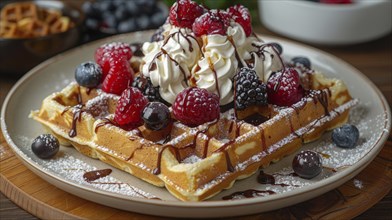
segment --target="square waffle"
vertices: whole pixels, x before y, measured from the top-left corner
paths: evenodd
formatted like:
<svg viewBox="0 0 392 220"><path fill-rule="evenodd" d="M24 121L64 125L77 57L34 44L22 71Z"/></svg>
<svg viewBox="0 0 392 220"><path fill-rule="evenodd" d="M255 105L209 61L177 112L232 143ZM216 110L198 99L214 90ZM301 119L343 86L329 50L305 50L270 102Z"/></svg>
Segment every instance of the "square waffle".
<svg viewBox="0 0 392 220"><path fill-rule="evenodd" d="M350 108L358 102L351 98L345 85L341 80L326 78L322 73L310 73L309 78L309 93L298 102L290 107L280 107L272 105L251 108L236 112L232 109L222 113L219 119L196 127L189 127L177 121L163 130L159 131L151 131L142 126L130 131L123 130L114 123L114 113L119 96L106 93L100 89L88 89L75 83L69 85L60 92L54 93L44 99L40 110L30 112L30 117L38 121L57 137L63 145L72 145L80 152L90 157L95 158L129 173L154 185L164 187L178 199L186 201L199 201L207 199L223 190L231 187L237 179L245 178L253 174L261 167L265 167L296 151L305 143L318 139L324 131L332 129L346 122L348 118Z"/></svg>

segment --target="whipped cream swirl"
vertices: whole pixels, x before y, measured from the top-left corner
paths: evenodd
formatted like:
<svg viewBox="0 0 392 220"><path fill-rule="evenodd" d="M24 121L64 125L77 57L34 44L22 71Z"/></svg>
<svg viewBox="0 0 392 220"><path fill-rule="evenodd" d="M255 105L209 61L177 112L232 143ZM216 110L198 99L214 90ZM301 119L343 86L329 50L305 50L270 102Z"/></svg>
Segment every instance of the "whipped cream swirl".
<svg viewBox="0 0 392 220"><path fill-rule="evenodd" d="M205 35L200 38L196 38L190 29L184 28L179 28L169 24L163 26L163 34L165 40L157 42L148 42L143 45L142 49L145 56L142 63L141 72L145 77L150 77L153 86L159 86L159 91L162 98L169 103L173 103L178 93L190 86L195 86L206 89L216 94L220 97L220 105L226 105L233 101L234 96L233 91L233 79L239 68L245 66L253 67L256 71L260 80L266 82L271 74L282 69L283 65L279 55L275 49L270 45L266 44L255 36L251 36L247 37L244 30L239 24L232 22L226 33L227 36L217 35Z"/></svg>
<svg viewBox="0 0 392 220"><path fill-rule="evenodd" d="M169 103L173 103L178 93L188 87L188 78L190 78L190 69L194 66L201 55L200 47L195 37L190 34L190 29L180 29L172 26L170 30L167 34L164 41L148 43L148 42L143 45L142 49L144 54L147 54L143 59L144 64L141 70L142 74L146 77L150 77L153 86L159 86L159 90L161 97Z"/></svg>

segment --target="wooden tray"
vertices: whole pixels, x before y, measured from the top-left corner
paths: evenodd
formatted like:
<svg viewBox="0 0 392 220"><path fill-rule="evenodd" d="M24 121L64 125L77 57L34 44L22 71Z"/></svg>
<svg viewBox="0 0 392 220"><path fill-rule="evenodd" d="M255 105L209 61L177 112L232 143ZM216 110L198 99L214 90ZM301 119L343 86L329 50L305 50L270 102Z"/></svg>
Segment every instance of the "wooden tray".
<svg viewBox="0 0 392 220"><path fill-rule="evenodd" d="M128 212L108 207L88 201L63 191L50 184L39 177L26 168L9 147L0 130L0 191L16 204L37 217L45 219L84 218L93 219L134 219L138 218L149 219L159 219L157 217ZM375 159L372 163L353 179L347 182L340 187L311 200L296 205L265 213L243 217L243 219L260 219L264 218L281 219L285 219L294 218L299 219L308 218L312 219L329 218L350 219L357 216L371 207L384 197L392 188L392 174L391 170L392 162L392 133L379 155Z"/></svg>

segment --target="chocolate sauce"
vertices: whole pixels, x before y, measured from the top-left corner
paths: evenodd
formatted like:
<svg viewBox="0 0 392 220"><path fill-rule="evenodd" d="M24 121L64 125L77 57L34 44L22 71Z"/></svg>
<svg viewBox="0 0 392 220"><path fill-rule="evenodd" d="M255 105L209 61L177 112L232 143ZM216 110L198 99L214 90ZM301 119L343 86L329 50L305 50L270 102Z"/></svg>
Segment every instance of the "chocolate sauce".
<svg viewBox="0 0 392 220"><path fill-rule="evenodd" d="M243 120L247 123L251 124L255 126L257 126L267 121L268 119L268 118L256 113L254 114L253 114L249 116L244 119Z"/></svg>
<svg viewBox="0 0 392 220"><path fill-rule="evenodd" d="M238 67L241 68L245 66L243 62L242 61L242 60L239 55L235 44L232 38L232 36L228 36L228 39L234 48L235 50L235 56L238 62Z"/></svg>
<svg viewBox="0 0 392 220"><path fill-rule="evenodd" d="M325 112L325 115L328 116L330 115L328 109L328 97L329 93L328 95L324 90L322 90L320 95L317 96L318 99L320 103L323 107Z"/></svg>
<svg viewBox="0 0 392 220"><path fill-rule="evenodd" d="M203 158L206 158L208 153L208 150L209 142L211 138L209 136L208 138L205 142L204 145L204 149L202 157L203 155Z"/></svg>
<svg viewBox="0 0 392 220"><path fill-rule="evenodd" d="M141 43L134 43L130 44L130 46L131 50L133 54L133 55L139 57L143 57L144 55L144 54L141 49L143 44Z"/></svg>
<svg viewBox="0 0 392 220"><path fill-rule="evenodd" d="M257 177L257 181L261 184L267 184L277 186L286 187L291 186L296 187L300 187L300 185L291 184L287 184L281 183L280 184L275 182L275 177L272 175L264 173L262 169ZM273 175L290 176L296 177L298 176L295 172L291 172L293 173L283 174L277 173Z"/></svg>
<svg viewBox="0 0 392 220"><path fill-rule="evenodd" d="M175 152L177 162L178 160L179 162L181 158L180 157L179 150L172 145L165 145L160 148L158 152L157 167L153 170L153 174L155 175L159 175L161 172L161 163L162 155L163 151L167 148L170 148L174 150Z"/></svg>
<svg viewBox="0 0 392 220"><path fill-rule="evenodd" d="M71 129L68 134L71 138L76 136L77 134L76 125L77 121L81 122L81 115L84 110L81 108L84 107L80 104L79 104L74 107L75 109L73 116L72 125L71 124Z"/></svg>
<svg viewBox="0 0 392 220"><path fill-rule="evenodd" d="M239 191L231 194L227 196L222 197L223 200L229 200L238 199L238 197L252 198L265 196L268 195L276 194L277 193L271 190L259 190L250 189L243 191Z"/></svg>
<svg viewBox="0 0 392 220"><path fill-rule="evenodd" d="M214 153L217 152L224 152L224 153L226 160L227 170L234 173L235 169L232 164L231 162L230 155L229 155L227 150L226 150L229 146L235 142L235 140L230 140L230 141L226 143L216 150L215 149Z"/></svg>
<svg viewBox="0 0 392 220"><path fill-rule="evenodd" d="M289 117L287 117L289 121L290 126L290 130L292 134L293 134L297 137L302 139L302 136L301 136L295 132L293 126L292 121L290 115L287 116Z"/></svg>
<svg viewBox="0 0 392 220"><path fill-rule="evenodd" d="M91 171L84 173L83 178L88 182L90 182L107 176L111 174L112 170L110 169L103 169L101 170L97 170Z"/></svg>
<svg viewBox="0 0 392 220"><path fill-rule="evenodd" d="M84 104L83 106L82 97L80 92L80 88L78 85L78 92L79 93L75 94L77 101L78 104L74 106L74 111L73 118L72 122L71 129L68 134L71 138L76 136L77 135L76 126L77 121L78 121L80 122L81 118L81 114L86 110L83 110ZM63 111L61 114L62 116L65 112L69 111L72 107L71 106L67 106Z"/></svg>
<svg viewBox="0 0 392 220"><path fill-rule="evenodd" d="M98 123L95 128L94 131L96 134L99 128L108 124L115 125L113 126L118 126L116 122L115 124L115 122L110 120L111 119L106 118L102 118L103 122Z"/></svg>
<svg viewBox="0 0 392 220"><path fill-rule="evenodd" d="M291 185L285 184L277 184L275 181L275 177L273 175L267 174L265 173L261 170L258 176L257 177L257 181L261 184L278 185L276 186L286 187Z"/></svg>
<svg viewBox="0 0 392 220"><path fill-rule="evenodd" d="M219 97L221 97L219 85L217 72L216 71L214 68L214 66L210 58L211 57L207 57L207 62L208 60L209 67L213 72L215 80L215 84L216 90L218 94Z"/></svg>
<svg viewBox="0 0 392 220"><path fill-rule="evenodd" d="M263 128L260 128L260 132L262 145L262 150L266 150L267 149L265 136L265 132Z"/></svg>

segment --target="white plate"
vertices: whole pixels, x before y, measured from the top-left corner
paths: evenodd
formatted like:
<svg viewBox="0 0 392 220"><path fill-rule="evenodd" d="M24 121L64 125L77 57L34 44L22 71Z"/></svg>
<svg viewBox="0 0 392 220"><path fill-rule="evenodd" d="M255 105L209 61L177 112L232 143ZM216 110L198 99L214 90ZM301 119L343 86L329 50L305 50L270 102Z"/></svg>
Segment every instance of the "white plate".
<svg viewBox="0 0 392 220"><path fill-rule="evenodd" d="M284 187L258 184L256 180L257 174L252 176L247 179L236 182L233 188L222 192L208 201L198 202L182 202L177 200L164 189L153 186L99 161L85 157L72 148L62 146L55 158L48 160L41 160L33 154L30 147L33 139L39 135L45 132L40 124L28 118L30 111L39 109L42 100L52 92L58 91L72 81L75 67L82 62L93 59L94 50L103 43L113 41L138 42L147 41L153 32L141 32L132 34L120 35L87 44L59 55L41 64L33 69L17 82L7 96L1 111L1 127L8 143L18 156L28 168L47 181L64 190L83 198L105 205L125 210L162 216L183 217L219 217L244 215L268 211L292 205L312 198L329 191L348 181L368 165L381 149L388 136L390 129L391 114L385 99L377 88L360 72L337 58L316 49L280 39L265 37L266 42L274 41L282 44L286 58L298 55L309 57L315 68L324 72L329 76L344 79L353 97L358 98L361 104L352 111L351 123L356 124L360 131L361 136L359 145L354 150L346 150L335 147L331 144L330 133L326 133L321 139L311 144L307 144L302 148L316 150L330 155L330 159L324 158L323 165L336 168L348 165L335 173L325 170L317 177L311 180L305 180L291 176L276 176L277 181L299 186ZM276 190L277 194L261 197L236 200L222 200L223 196L228 195L234 192L247 189L268 190ZM91 184L83 181L82 175L87 171L105 168L110 168L114 171L110 176L100 179L104 184ZM273 174L291 171L292 155L273 165L263 170L267 173ZM146 199L155 196L163 200Z"/></svg>

